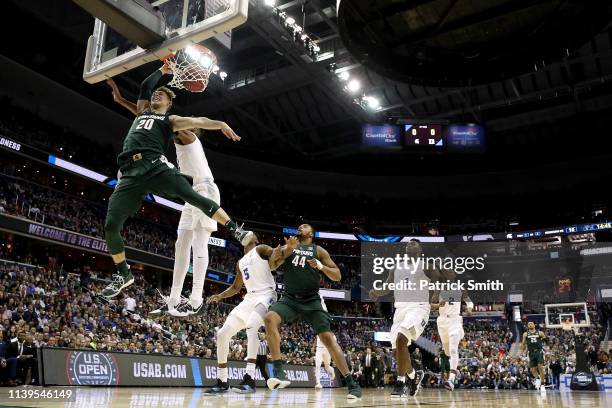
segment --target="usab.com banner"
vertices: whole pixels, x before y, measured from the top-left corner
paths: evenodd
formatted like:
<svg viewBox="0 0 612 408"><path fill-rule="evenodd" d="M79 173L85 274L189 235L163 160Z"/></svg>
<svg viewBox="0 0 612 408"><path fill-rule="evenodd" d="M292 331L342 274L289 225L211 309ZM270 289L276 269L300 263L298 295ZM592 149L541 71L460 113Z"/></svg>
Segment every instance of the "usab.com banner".
<svg viewBox="0 0 612 408"><path fill-rule="evenodd" d="M40 351L42 385L72 386L169 386L190 387L211 386L216 384L217 364L215 360L153 354L147 354L54 348L42 347ZM302 365L283 365L288 378L292 381L291 387L315 387L314 367ZM231 382L239 383L245 373L246 362L228 361L228 377ZM323 369L320 376L322 385L328 387L337 387L336 381L331 380ZM266 387L260 372L256 370L255 378L257 386ZM336 379L341 377L336 370ZM272 368L269 363L268 372Z"/></svg>

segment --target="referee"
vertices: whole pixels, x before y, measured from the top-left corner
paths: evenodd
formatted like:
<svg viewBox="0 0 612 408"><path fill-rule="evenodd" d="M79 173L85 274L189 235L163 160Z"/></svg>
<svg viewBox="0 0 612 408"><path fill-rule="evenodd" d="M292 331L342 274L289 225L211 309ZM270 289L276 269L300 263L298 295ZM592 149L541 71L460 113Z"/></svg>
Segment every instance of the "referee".
<svg viewBox="0 0 612 408"><path fill-rule="evenodd" d="M258 350L258 354L256 358L256 366L260 371L266 383L269 377L266 367L267 363L268 345L265 339L265 334L260 332L259 335L260 344Z"/></svg>

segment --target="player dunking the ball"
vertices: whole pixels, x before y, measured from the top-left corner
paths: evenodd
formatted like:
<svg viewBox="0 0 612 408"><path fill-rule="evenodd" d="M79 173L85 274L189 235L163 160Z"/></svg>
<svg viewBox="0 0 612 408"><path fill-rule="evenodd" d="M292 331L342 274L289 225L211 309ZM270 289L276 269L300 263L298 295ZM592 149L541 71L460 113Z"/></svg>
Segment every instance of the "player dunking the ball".
<svg viewBox="0 0 612 408"><path fill-rule="evenodd" d="M192 177L181 173L163 156L176 132L193 128L219 130L230 140L237 141L241 139L226 123L202 117L195 118L172 115L168 113L175 95L171 90L165 87L157 87L163 73L171 73L170 69L164 66L145 79L141 85L139 98L137 102L137 115L123 143L123 150L117 160L121 175L118 183L109 200L105 226L105 236L108 248L118 272L113 275L113 280L102 292L102 296L109 298L115 297L126 287L135 282L126 260L124 245L121 233L125 221L137 211L146 195L152 193L180 199L192 205L217 222L226 226L235 238L243 244L248 243L253 234L240 228L215 201L199 194L192 187Z"/></svg>
<svg viewBox="0 0 612 408"><path fill-rule="evenodd" d="M273 363L273 372L267 382L269 389L284 388L290 384L282 368L279 327L282 322L289 323L302 319L311 325L320 340L326 347L339 370L345 379L348 387L347 399L356 399L361 398L362 392L360 387L352 377L342 351L335 339L330 327L332 317L324 308L319 292L320 272L333 281L341 281L341 272L328 253L324 248L313 243L314 231L310 225L304 224L299 226L296 237L287 238L285 245L274 250L281 252L280 259L284 276L284 292L280 300L271 306L265 317L266 334Z"/></svg>
<svg viewBox="0 0 612 408"><path fill-rule="evenodd" d="M523 352L527 351L529 362L529 368L535 380L535 388L545 394L546 391L544 383L545 376L544 365L544 361L543 340L545 336L543 332L536 330L535 323L533 322L528 322L528 330L523 335L521 346Z"/></svg>
<svg viewBox="0 0 612 408"><path fill-rule="evenodd" d="M163 306L149 313L153 317L166 313L176 317L183 317L194 314L200 314L204 311L202 293L209 259L208 250L208 241L212 233L217 230L217 223L196 207L188 203L182 209L177 234L177 239L175 245L175 259L172 286L170 296L163 298ZM220 194L207 161L202 144L198 137L199 129L177 131L174 137L178 166L182 173L192 177L194 189L200 194L220 204ZM125 99L112 79L108 79L107 84L111 87L114 100L137 116L137 104ZM181 295L185 278L189 267L190 256L193 249L193 274L191 296L187 302ZM169 75L163 75L156 85L160 85L168 80ZM164 73L169 71L164 67Z"/></svg>
<svg viewBox="0 0 612 408"><path fill-rule="evenodd" d="M247 336L247 361L246 372L240 385L231 389L239 393L255 393L255 379L256 359L260 343L258 333L259 329L264 325L264 317L270 305L277 301L276 284L271 271L278 266L278 250L273 257L273 250L269 245L259 244L257 237L253 236L251 240L245 247L245 254L238 262L236 266L236 276L230 287L221 293L209 297L206 303L215 303L238 294L244 284L248 293L241 303L234 308L217 334L217 359L218 363L217 376L217 385L206 391L206 395L226 393L229 388L227 361L230 345L230 339L240 331L246 328Z"/></svg>

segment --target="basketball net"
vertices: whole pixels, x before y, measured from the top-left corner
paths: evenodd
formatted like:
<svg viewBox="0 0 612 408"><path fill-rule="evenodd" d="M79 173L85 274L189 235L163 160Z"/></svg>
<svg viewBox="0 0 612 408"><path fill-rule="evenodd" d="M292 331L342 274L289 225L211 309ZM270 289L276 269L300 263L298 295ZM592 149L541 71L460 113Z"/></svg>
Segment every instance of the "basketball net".
<svg viewBox="0 0 612 408"><path fill-rule="evenodd" d="M187 47L169 56L162 59L173 71L173 78L168 85L178 89L183 89L192 92L203 92L206 88L208 84L210 74L218 69L216 56L208 48L195 44Z"/></svg>

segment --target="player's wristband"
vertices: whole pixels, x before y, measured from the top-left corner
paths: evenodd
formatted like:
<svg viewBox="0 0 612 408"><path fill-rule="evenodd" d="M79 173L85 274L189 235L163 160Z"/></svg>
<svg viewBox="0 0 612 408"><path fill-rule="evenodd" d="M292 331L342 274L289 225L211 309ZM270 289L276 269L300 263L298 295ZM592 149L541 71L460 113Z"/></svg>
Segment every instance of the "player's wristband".
<svg viewBox="0 0 612 408"><path fill-rule="evenodd" d="M315 259L316 263L316 267L318 270L322 270L323 268L323 264L317 259Z"/></svg>

